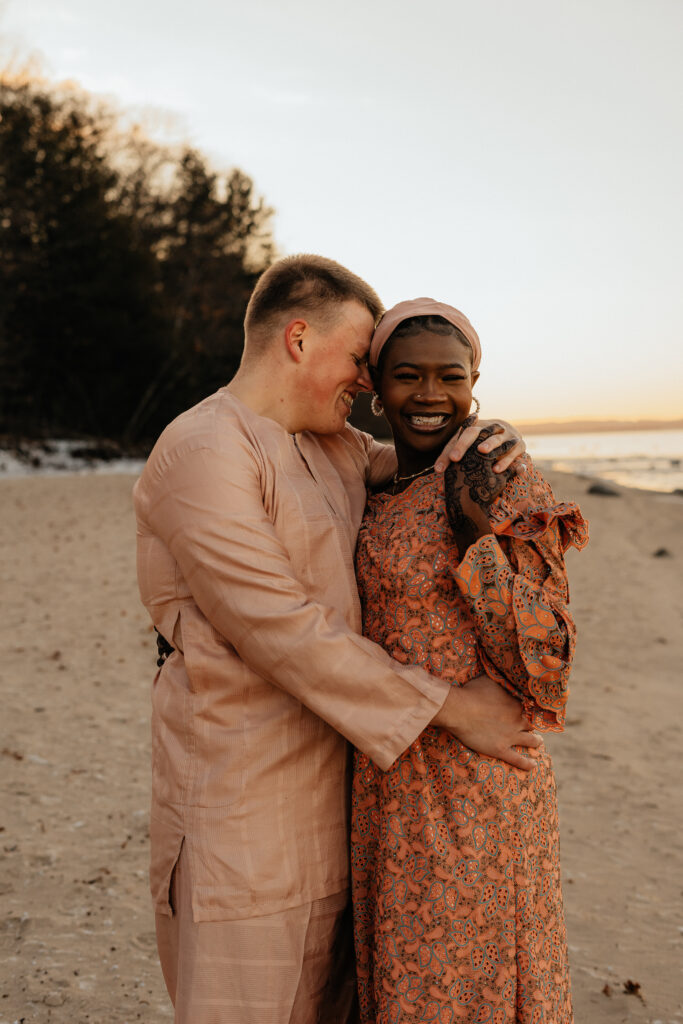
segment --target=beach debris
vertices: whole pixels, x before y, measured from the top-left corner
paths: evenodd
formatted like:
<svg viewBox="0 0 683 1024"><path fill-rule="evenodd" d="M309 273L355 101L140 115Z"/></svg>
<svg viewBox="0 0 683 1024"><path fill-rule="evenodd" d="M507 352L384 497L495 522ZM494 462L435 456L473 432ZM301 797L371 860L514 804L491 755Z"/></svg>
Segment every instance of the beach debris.
<svg viewBox="0 0 683 1024"><path fill-rule="evenodd" d="M613 991L609 983L605 983L602 989L602 994L608 997L612 997Z"/></svg>
<svg viewBox="0 0 683 1024"><path fill-rule="evenodd" d="M4 747L0 753L4 756L10 757L18 761L24 760L24 754L16 750Z"/></svg>
<svg viewBox="0 0 683 1024"><path fill-rule="evenodd" d="M642 1003L646 1003L641 991L641 983L629 979L623 983L623 990L625 994L633 995L640 999Z"/></svg>
<svg viewBox="0 0 683 1024"><path fill-rule="evenodd" d="M664 547L660 547L655 551L653 552L653 556L658 558L663 557L672 557L672 553L668 549Z"/></svg>
<svg viewBox="0 0 683 1024"><path fill-rule="evenodd" d="M589 486L587 490L587 494L594 494L604 496L620 496L620 492L613 486L603 481L596 481Z"/></svg>
<svg viewBox="0 0 683 1024"><path fill-rule="evenodd" d="M42 766L46 766L50 764L50 761L37 754L30 753L26 757L26 761Z"/></svg>
<svg viewBox="0 0 683 1024"><path fill-rule="evenodd" d="M46 1006L53 1007L59 1007L63 1006L66 1000L66 996L63 992L57 991L51 991L43 998L43 1002Z"/></svg>

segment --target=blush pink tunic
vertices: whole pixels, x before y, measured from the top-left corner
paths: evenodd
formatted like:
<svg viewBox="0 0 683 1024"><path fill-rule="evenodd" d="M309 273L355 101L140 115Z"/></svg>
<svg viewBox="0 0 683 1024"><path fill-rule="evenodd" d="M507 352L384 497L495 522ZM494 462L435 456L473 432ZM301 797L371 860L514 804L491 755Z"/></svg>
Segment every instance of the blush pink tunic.
<svg viewBox="0 0 683 1024"><path fill-rule="evenodd" d="M354 569L354 550L369 483L388 477L395 466L394 452L349 426L337 436L290 435L273 420L258 416L224 388L175 420L161 435L135 488L140 593L155 626L175 649L155 678L152 697L153 785L151 828L151 884L156 911L169 915L169 884L182 842L186 847L194 921L230 920L273 913L340 892L348 885L348 739L385 769L404 751L441 707L449 686L420 669L399 664L360 634L361 618Z"/></svg>

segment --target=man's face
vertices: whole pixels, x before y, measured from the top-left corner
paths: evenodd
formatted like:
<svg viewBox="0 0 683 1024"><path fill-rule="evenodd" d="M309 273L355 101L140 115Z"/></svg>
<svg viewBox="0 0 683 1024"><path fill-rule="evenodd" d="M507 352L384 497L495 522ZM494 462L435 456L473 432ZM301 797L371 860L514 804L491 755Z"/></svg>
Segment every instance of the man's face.
<svg viewBox="0 0 683 1024"><path fill-rule="evenodd" d="M372 390L372 385L367 366L367 355L374 326L373 317L367 308L354 300L335 306L331 323L308 328L308 335L304 341L306 358L303 366L301 402L303 410L304 429L325 434L342 430L350 413L353 401L358 392Z"/></svg>

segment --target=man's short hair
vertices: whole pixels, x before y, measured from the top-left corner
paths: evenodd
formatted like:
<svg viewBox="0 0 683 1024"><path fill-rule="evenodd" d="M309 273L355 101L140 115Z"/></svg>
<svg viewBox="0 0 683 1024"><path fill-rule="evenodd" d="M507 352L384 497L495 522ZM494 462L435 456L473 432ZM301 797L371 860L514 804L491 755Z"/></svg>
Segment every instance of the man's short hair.
<svg viewBox="0 0 683 1024"><path fill-rule="evenodd" d="M248 303L244 324L248 348L253 352L263 351L271 331L284 314L304 314L334 319L334 307L350 300L355 300L366 307L376 323L385 309L375 291L362 279L335 261L318 255L300 254L282 258L265 271L259 279Z"/></svg>

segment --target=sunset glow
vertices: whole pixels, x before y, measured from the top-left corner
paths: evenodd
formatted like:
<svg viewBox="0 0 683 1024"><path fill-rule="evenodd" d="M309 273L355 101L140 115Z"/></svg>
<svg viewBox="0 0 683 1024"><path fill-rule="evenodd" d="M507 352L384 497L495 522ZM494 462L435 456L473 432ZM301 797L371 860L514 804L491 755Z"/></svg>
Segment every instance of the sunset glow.
<svg viewBox="0 0 683 1024"><path fill-rule="evenodd" d="M281 252L317 251L345 263L373 283L386 303L428 294L462 308L479 331L484 353L478 393L484 413L516 420L677 418L683 416L682 206L683 138L679 125L683 68L680 57L683 6L610 0L597 5L548 5L541 0L428 3L318 5L309 0L283 5L272 0L236 7L206 0L105 4L100 0L8 0L0 16L3 63L35 57L50 79L71 79L140 116L155 136L192 142L210 154L217 168L240 166L275 210L274 230Z"/></svg>

